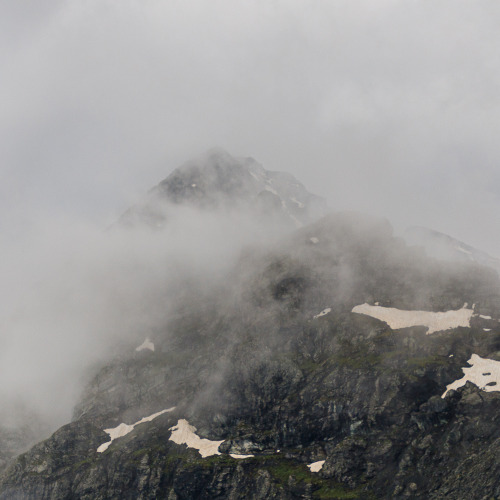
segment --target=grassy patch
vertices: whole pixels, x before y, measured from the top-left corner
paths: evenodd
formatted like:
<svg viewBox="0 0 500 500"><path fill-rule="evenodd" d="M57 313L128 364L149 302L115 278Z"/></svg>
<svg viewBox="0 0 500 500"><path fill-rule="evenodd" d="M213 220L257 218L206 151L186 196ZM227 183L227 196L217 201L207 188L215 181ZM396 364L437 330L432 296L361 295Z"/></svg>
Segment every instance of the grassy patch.
<svg viewBox="0 0 500 500"><path fill-rule="evenodd" d="M371 496L371 495L361 491L359 489L355 490L351 490L346 488L341 485L330 486L324 485L318 490L313 493L313 498L322 499L364 499L375 498Z"/></svg>
<svg viewBox="0 0 500 500"><path fill-rule="evenodd" d="M422 357L408 358L408 366L412 368L423 368L429 365L439 366L440 365L446 365L449 361L448 359L441 356L432 355L430 356Z"/></svg>
<svg viewBox="0 0 500 500"><path fill-rule="evenodd" d="M72 465L72 469L76 470L82 467L86 467L91 466L97 463L97 460L93 458L86 458L86 459L79 461Z"/></svg>
<svg viewBox="0 0 500 500"><path fill-rule="evenodd" d="M271 475L281 483L286 484L290 476L293 476L297 482L301 482L312 483L314 478L312 477L311 472L307 469L305 465L301 465L288 461L284 461L274 464L270 465L266 468L271 474Z"/></svg>
<svg viewBox="0 0 500 500"><path fill-rule="evenodd" d="M313 488L312 497L316 499L355 499L360 498L367 499L374 498L371 494L364 491L360 488L354 490L332 480L324 478L317 474L310 471L305 464L301 464L288 459L277 460L276 457L257 457L253 460L260 462L258 467L266 470L271 474L275 481L285 488L288 484L290 476L298 486L304 486L311 485Z"/></svg>
<svg viewBox="0 0 500 500"><path fill-rule="evenodd" d="M329 362L339 367L359 370L366 369L372 369L374 365L379 365L382 357L374 353L361 352L345 354L343 352L332 356L328 360Z"/></svg>
<svg viewBox="0 0 500 500"><path fill-rule="evenodd" d="M196 458L190 457L185 463L195 467L201 467L206 469L210 469L219 466L235 466L235 460L227 455L214 455L209 457L203 458L198 453Z"/></svg>
<svg viewBox="0 0 500 500"><path fill-rule="evenodd" d="M321 366L321 363L314 362L313 360L309 359L303 359L298 365L299 369L302 371L311 372L317 369Z"/></svg>

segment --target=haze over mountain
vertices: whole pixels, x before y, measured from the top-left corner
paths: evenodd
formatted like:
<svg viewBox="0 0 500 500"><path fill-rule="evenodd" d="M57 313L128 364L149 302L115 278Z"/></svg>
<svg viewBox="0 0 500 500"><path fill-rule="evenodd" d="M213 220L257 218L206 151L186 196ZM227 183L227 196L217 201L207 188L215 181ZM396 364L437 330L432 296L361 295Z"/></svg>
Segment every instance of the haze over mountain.
<svg viewBox="0 0 500 500"><path fill-rule="evenodd" d="M123 342L136 341L143 332L162 328L166 311L183 287L210 289L223 279L245 248L257 248L280 238L292 229L326 212L325 200L309 193L292 175L267 171L253 159L236 159L221 149L214 149L180 167L146 195L141 205L131 208L107 231L70 220L50 221L33 234L28 230L23 238L23 252L18 251L18 240L3 247L2 275L5 292L0 307L2 314L0 380L0 400L6 414L0 424L0 431L9 441L11 435L16 436L12 445L5 441L4 451L8 457L68 421L84 384L89 366L107 361ZM28 422L38 421L27 434ZM169 223L162 226L167 213Z"/></svg>
<svg viewBox="0 0 500 500"><path fill-rule="evenodd" d="M256 498L483 498L499 496L498 473L500 388L500 279L492 269L472 262L449 262L427 257L420 246L409 246L395 236L388 220L352 212L334 213L305 224L307 207L323 203L291 176L267 172L252 159L236 159L217 149L178 168L102 236L97 250L108 249L113 259L105 258L94 271L98 280L77 294L79 298L93 292L97 304L110 295L99 318L78 327L98 327L98 335L81 336L91 347L78 356L87 380L68 424L14 460L8 448L0 477L0 499L114 498ZM46 395L55 388L36 381L35 386ZM83 308L78 317L70 310L74 323L93 311ZM89 282L70 280L72 287L88 286ZM269 192L271 203L258 201ZM297 228L300 214L305 225Z"/></svg>
<svg viewBox="0 0 500 500"><path fill-rule="evenodd" d="M0 3L0 370L0 496L7 498L336 498L497 498L498 488L499 289L496 257L500 257L500 110L499 3L458 0L396 2L392 0L251 0L160 0L25 0Z"/></svg>
<svg viewBox="0 0 500 500"><path fill-rule="evenodd" d="M475 262L489 267L494 269L500 273L500 259L489 255L485 252L477 249L448 235L423 227L411 227L406 230L404 234L405 239L409 244L420 245L424 247L427 254L438 259L468 262Z"/></svg>

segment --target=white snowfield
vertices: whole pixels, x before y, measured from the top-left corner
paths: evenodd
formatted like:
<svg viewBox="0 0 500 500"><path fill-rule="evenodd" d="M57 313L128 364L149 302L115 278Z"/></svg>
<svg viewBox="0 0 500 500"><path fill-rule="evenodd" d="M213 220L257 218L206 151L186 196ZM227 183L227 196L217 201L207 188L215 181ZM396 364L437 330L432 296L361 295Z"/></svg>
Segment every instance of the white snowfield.
<svg viewBox="0 0 500 500"><path fill-rule="evenodd" d="M319 239L316 237L311 237L310 240L313 244L315 244L319 243Z"/></svg>
<svg viewBox="0 0 500 500"><path fill-rule="evenodd" d="M318 318L326 315L331 312L331 308L326 308L318 314L313 317L313 319L317 319Z"/></svg>
<svg viewBox="0 0 500 500"><path fill-rule="evenodd" d="M147 339L139 346L135 349L136 351L149 350L153 351L154 353L155 348L154 343L149 340L149 338L145 338Z"/></svg>
<svg viewBox="0 0 500 500"><path fill-rule="evenodd" d="M353 308L351 312L370 316L385 322L389 325L391 329L397 329L415 326L426 326L428 329L427 334L459 327L470 327L470 321L473 314L473 309L468 309L466 303L462 309L441 312L401 310L394 308L379 306L374 306L364 303Z"/></svg>
<svg viewBox="0 0 500 500"><path fill-rule="evenodd" d="M322 468L325 462L325 460L321 460L323 461L318 461L307 465L311 472L319 472Z"/></svg>
<svg viewBox="0 0 500 500"><path fill-rule="evenodd" d="M494 360L483 358L473 353L471 357L468 361L468 364L472 366L461 368L465 376L448 385L446 390L442 396L443 399L450 390L455 390L465 385L468 380L486 392L500 391L500 362Z"/></svg>
<svg viewBox="0 0 500 500"><path fill-rule="evenodd" d="M265 190L270 192L275 195L279 196L276 190L268 185L267 184L264 188Z"/></svg>
<svg viewBox="0 0 500 500"><path fill-rule="evenodd" d="M203 458L214 455L218 455L222 454L218 450L219 447L225 440L217 441L213 441L201 438L195 433L196 429L195 427L190 425L186 419L179 419L176 426L171 427L172 433L169 439L170 440L177 444L186 444L190 448L196 449Z"/></svg>
<svg viewBox="0 0 500 500"><path fill-rule="evenodd" d="M230 455L231 457L235 459L244 459L253 457L255 456L251 454L249 455L231 454Z"/></svg>
<svg viewBox="0 0 500 500"><path fill-rule="evenodd" d="M101 453L107 450L107 449L114 440L120 437L122 437L132 432L135 427L136 426L143 423L152 421L152 420L165 413L173 411L176 407L172 407L143 418L137 422L131 425L123 423L119 424L117 427L103 430L110 436L111 440L104 443L97 448L97 452Z"/></svg>

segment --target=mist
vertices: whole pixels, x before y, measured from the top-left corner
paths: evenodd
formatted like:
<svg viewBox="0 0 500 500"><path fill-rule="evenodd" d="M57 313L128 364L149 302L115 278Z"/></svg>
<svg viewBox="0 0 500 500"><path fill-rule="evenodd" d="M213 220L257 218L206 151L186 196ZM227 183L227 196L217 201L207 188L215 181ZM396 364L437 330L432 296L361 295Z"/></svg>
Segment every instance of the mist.
<svg viewBox="0 0 500 500"><path fill-rule="evenodd" d="M253 156L268 169L290 171L314 192L328 199L333 209L357 209L385 216L398 226L423 225L447 233L498 256L499 160L500 152L496 135L500 113L497 87L500 71L497 51L499 6L495 2L431 1L396 2L391 0L351 2L285 1L230 2L130 1L91 1L85 2L23 1L22 5L1 4L2 115L0 125L2 137L1 230L28 222L37 213L75 215L106 227L138 197L183 161L213 146L221 146L237 156Z"/></svg>
<svg viewBox="0 0 500 500"><path fill-rule="evenodd" d="M0 270L3 280L0 314L1 321L0 350L0 398L5 406L19 405L21 410L29 409L56 426L68 421L77 398L99 364L122 355L129 356L144 340L159 331L164 335L169 313L176 301L194 287L201 294L214 289L224 280L247 246L272 241L284 232L272 223L253 218L244 210L228 211L223 208L211 212L180 206L168 206L169 223L161 230L145 226L127 227L116 224L106 231L73 218L42 220L25 235L23 241L15 240L11 246L5 245ZM18 251L22 242L23 253Z"/></svg>
<svg viewBox="0 0 500 500"><path fill-rule="evenodd" d="M234 155L255 157L266 169L292 172L310 191L326 198L332 210L352 209L387 217L399 230L411 225L429 226L499 256L498 215L500 210L499 143L495 135L500 125L498 31L499 6L496 2L360 1L254 1L250 2L112 1L63 2L55 1L0 4L0 60L2 65L0 133L0 230L2 290L0 304L0 399L20 399L57 423L68 419L89 367L107 358L117 342L142 342L141 334L158 327L179 281L192 274L209 284L221 278L245 246L260 234L252 221L235 221L241 214L203 214L185 209L178 211L167 232L133 231L113 233L105 230L180 163L213 146L223 146Z"/></svg>

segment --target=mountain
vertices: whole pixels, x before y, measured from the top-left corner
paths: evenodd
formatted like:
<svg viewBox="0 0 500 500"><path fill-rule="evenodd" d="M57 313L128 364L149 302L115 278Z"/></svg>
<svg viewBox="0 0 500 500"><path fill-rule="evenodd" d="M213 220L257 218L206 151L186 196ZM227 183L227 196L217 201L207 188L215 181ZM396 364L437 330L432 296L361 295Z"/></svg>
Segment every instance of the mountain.
<svg viewBox="0 0 500 500"><path fill-rule="evenodd" d="M230 210L243 209L257 215L274 216L280 223L298 227L327 213L325 200L308 192L301 183L290 174L266 170L252 158L235 158L222 149L213 149L196 159L188 162L176 169L165 179L152 189L140 203L129 210L121 217L119 224L133 226L147 224L153 227L161 227L168 222L169 211L176 206L188 206L200 208L207 211L222 209Z"/></svg>
<svg viewBox="0 0 500 500"><path fill-rule="evenodd" d="M20 403L14 404L3 401L0 410L0 470L16 456L32 447L39 439L49 436L49 430L43 419L38 415Z"/></svg>
<svg viewBox="0 0 500 500"><path fill-rule="evenodd" d="M428 228L417 226L408 228L405 232L404 237L409 244L422 246L428 255L439 259L466 262L474 262L494 269L500 273L500 259L491 256L486 253L452 237L443 233Z"/></svg>
<svg viewBox="0 0 500 500"><path fill-rule="evenodd" d="M236 499L415 498L428 499L499 498L500 465L500 279L486 267L473 262L442 262L394 237L389 221L351 212L330 214L299 228L290 227L278 240L244 249L236 263L210 285L190 279L178 283L175 297L169 297L161 327L138 332L137 342L118 346L112 358L96 370L74 411L73 420L14 460L0 474L0 499ZM175 171L149 194L144 204L128 213L118 225L167 223L171 206L189 204L203 211L244 204L252 211L254 201L276 175L264 172L254 180L246 163L217 152ZM169 198L159 220L145 215L152 199ZM312 199L277 187L272 187L287 208L292 196L307 206ZM190 190L193 184L203 186L202 195ZM294 183L285 175L287 190Z"/></svg>

